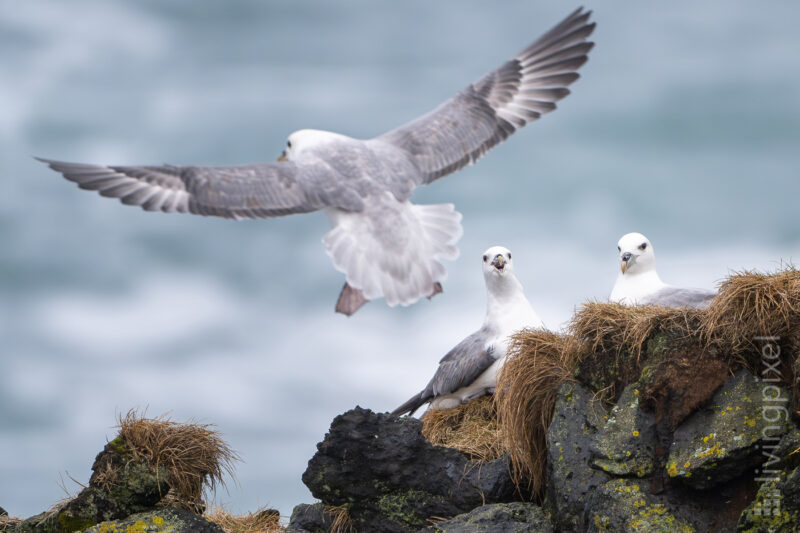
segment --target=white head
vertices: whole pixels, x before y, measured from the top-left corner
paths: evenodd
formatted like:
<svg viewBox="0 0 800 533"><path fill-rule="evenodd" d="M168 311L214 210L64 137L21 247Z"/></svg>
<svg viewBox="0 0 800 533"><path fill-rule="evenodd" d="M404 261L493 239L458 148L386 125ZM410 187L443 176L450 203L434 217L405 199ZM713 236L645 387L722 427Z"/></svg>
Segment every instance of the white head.
<svg viewBox="0 0 800 533"><path fill-rule="evenodd" d="M507 248L500 246L493 246L486 250L482 257L482 264L484 276L487 281L491 279L502 279L505 277L514 277L513 273L514 269L511 252Z"/></svg>
<svg viewBox="0 0 800 533"><path fill-rule="evenodd" d="M627 276L635 275L646 272L655 271L655 258L653 248L650 242L643 234L633 232L622 236L618 242L618 257L620 262L621 274Z"/></svg>
<svg viewBox="0 0 800 533"><path fill-rule="evenodd" d="M277 161L291 161L295 160L305 151L309 148L317 148L328 143L344 137L337 133L320 130L308 129L303 129L294 132L288 136L286 148L279 157Z"/></svg>

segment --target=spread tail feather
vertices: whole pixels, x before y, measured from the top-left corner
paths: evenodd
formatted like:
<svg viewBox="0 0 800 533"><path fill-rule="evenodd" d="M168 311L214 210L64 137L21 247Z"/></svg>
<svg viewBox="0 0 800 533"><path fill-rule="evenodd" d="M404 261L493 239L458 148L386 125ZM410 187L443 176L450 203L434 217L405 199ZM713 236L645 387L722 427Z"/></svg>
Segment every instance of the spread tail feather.
<svg viewBox="0 0 800 533"><path fill-rule="evenodd" d="M392 198L383 198L364 212L352 213L332 210L327 212L334 228L324 237L323 242L336 269L345 273L347 286L341 295L349 298L352 291L359 291L357 305L346 305L341 296L336 310L352 315L363 303L360 299L371 300L383 297L389 306L410 305L425 297L431 297L441 291L441 283L446 277L446 271L440 260L457 258L458 252L455 243L461 235L460 214L449 204L417 206L406 202L398 202Z"/></svg>

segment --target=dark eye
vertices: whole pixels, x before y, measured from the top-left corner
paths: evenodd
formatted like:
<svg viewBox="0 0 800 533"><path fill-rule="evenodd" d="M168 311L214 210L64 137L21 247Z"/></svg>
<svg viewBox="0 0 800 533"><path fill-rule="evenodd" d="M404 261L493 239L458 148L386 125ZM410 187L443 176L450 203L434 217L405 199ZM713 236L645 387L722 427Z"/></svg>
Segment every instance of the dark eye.
<svg viewBox="0 0 800 533"><path fill-rule="evenodd" d="M508 255L508 259L511 260L511 254L509 251Z"/></svg>
<svg viewBox="0 0 800 533"><path fill-rule="evenodd" d="M647 243L642 243L639 247L640 250L645 250L647 246Z"/></svg>
<svg viewBox="0 0 800 533"><path fill-rule="evenodd" d="M621 253L621 247L619 246L617 248L619 253L620 251Z"/></svg>
<svg viewBox="0 0 800 533"><path fill-rule="evenodd" d="M485 263L488 259L488 256L486 255L483 256L483 260Z"/></svg>
<svg viewBox="0 0 800 533"><path fill-rule="evenodd" d="M291 141L287 141L287 147L290 148L291 148L292 144L291 145Z"/></svg>

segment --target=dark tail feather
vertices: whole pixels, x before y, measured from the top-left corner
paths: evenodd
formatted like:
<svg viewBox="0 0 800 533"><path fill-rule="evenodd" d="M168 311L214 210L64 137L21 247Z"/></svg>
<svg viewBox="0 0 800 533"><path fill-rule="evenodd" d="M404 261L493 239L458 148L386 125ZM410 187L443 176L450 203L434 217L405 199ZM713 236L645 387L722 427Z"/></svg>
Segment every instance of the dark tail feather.
<svg viewBox="0 0 800 533"><path fill-rule="evenodd" d="M420 393L415 395L403 404L391 412L392 415L396 415L401 416L406 413L410 416L420 407L424 404L430 401L430 397L424 398L422 393Z"/></svg>

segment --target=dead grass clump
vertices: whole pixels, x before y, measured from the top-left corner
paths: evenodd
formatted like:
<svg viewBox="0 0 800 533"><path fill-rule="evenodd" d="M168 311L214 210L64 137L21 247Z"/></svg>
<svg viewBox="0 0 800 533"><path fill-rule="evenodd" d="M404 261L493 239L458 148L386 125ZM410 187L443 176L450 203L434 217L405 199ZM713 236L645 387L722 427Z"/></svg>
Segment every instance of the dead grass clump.
<svg viewBox="0 0 800 533"><path fill-rule="evenodd" d="M546 460L546 433L552 419L558 389L566 381L571 380L577 359L582 349L574 337L541 330L523 330L513 336L509 346L508 359L501 371L494 397L504 444L510 455L515 482L519 488L527 488L535 495L539 495L544 485Z"/></svg>
<svg viewBox="0 0 800 533"><path fill-rule="evenodd" d="M0 515L0 530L3 530L13 528L23 522L20 518L11 517L7 515Z"/></svg>
<svg viewBox="0 0 800 533"><path fill-rule="evenodd" d="M473 460L488 461L500 457L505 451L493 401L491 396L484 396L452 409L429 409L421 418L423 425L422 433L432 444L444 446L456 449L466 454Z"/></svg>
<svg viewBox="0 0 800 533"><path fill-rule="evenodd" d="M753 271L736 272L721 283L718 294L711 303L702 321L702 330L706 341L711 345L717 346L739 360L746 367L757 370L760 363L763 337L773 337L784 347L789 348L792 341L793 331L800 322L800 271L791 264L774 273L761 273Z"/></svg>
<svg viewBox="0 0 800 533"><path fill-rule="evenodd" d="M580 348L578 378L591 386L605 400L615 400L626 385L638 379L641 369L641 359L649 341L659 332L668 333L670 344L701 345L701 322L704 310L688 308L675 308L655 306L627 306L615 303L588 302L577 311L568 328L578 341Z"/></svg>
<svg viewBox="0 0 800 533"><path fill-rule="evenodd" d="M350 518L348 505L331 506L326 504L325 511L332 519L329 531L332 533L354 533L355 531Z"/></svg>
<svg viewBox="0 0 800 533"><path fill-rule="evenodd" d="M279 512L273 509L259 509L258 511L244 515L234 515L222 507L216 507L213 511L204 515L209 520L215 523L221 527L225 533L275 533L284 531L285 528L280 524L280 516Z"/></svg>
<svg viewBox="0 0 800 533"><path fill-rule="evenodd" d="M163 416L152 419L145 418L133 409L119 419L119 436L127 450L133 454L133 459L143 458L156 472L160 466L168 472L167 480L178 506L184 504L190 509L195 508L202 499L203 487L207 486L212 492L219 486L224 486L224 475L234 477L233 463L239 458L211 426L193 423L177 423Z"/></svg>
<svg viewBox="0 0 800 533"><path fill-rule="evenodd" d="M653 306L628 306L616 303L588 302L577 311L570 324L569 329L578 339L586 343L592 352L619 354L625 352L639 358L646 342L651 335L660 330L666 331L685 339L699 339L701 335L701 319L704 311L700 309Z"/></svg>

